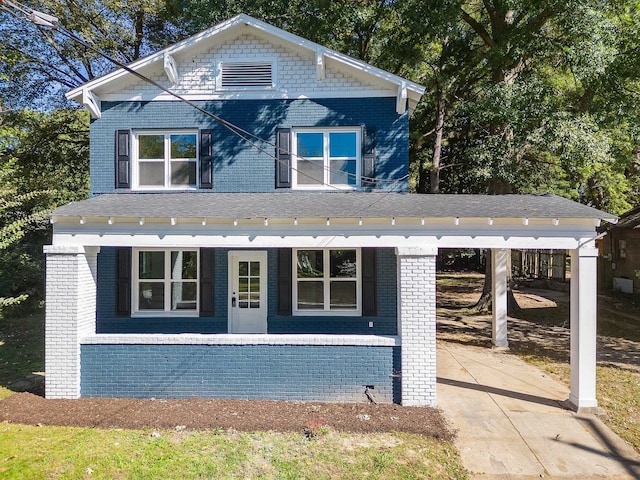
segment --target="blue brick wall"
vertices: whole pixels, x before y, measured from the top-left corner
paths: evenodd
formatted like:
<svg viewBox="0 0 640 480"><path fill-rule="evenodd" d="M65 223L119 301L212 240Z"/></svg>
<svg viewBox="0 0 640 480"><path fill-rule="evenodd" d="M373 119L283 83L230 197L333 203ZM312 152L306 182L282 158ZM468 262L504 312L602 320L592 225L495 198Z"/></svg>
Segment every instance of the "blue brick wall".
<svg viewBox="0 0 640 480"><path fill-rule="evenodd" d="M107 397L164 398L195 397L286 400L295 401L334 401L365 402L364 385L373 385L376 400L387 403L400 401L400 379L393 375L400 371L400 347L262 345L108 345L81 345L81 395L85 397Z"/></svg>
<svg viewBox="0 0 640 480"><path fill-rule="evenodd" d="M90 137L91 194L114 192L114 161L115 129L214 128L214 192L266 192L274 190L275 161L244 142L210 118L185 104L173 101L155 101L151 102L102 102L102 117L92 121ZM408 173L408 113L398 115L395 111L395 98L320 99L290 100L258 100L206 101L196 102L199 106L274 144L276 127L329 126L353 126L366 125L377 130L376 177L381 179L378 189L407 190L407 180L398 184L393 182ZM275 147L261 144L271 154Z"/></svg>
<svg viewBox="0 0 640 480"><path fill-rule="evenodd" d="M116 302L116 249L111 247L102 247L98 259L97 304L97 333L227 333L228 249L217 249L215 255L215 290L214 295L215 317L181 317L177 318L157 317L117 317L115 308ZM278 316L277 311L277 249L268 249L268 333L281 334L287 333L302 334L350 334L397 335L396 284L396 257L393 249L388 248L377 250L377 317L359 317ZM369 322L373 322L373 327L369 327Z"/></svg>

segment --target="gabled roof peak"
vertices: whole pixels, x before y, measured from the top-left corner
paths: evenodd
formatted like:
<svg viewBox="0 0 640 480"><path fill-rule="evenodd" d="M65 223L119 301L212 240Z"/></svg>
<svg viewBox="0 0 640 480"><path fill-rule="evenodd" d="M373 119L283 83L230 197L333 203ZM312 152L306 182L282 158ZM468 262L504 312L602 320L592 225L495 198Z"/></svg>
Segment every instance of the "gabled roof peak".
<svg viewBox="0 0 640 480"><path fill-rule="evenodd" d="M354 58L326 47L242 13L137 61L132 62L128 67L137 72L156 63L164 66L169 78L176 73L175 63L172 67L173 56L191 48L204 41L209 41L213 43L216 39L222 44L234 31L249 27L261 36L280 44L288 45L295 50L309 52L315 56L318 79L323 79L325 65L327 60L339 67L371 79L388 86L384 87L398 97L398 112L402 113L408 104L411 112L426 89L423 86ZM106 87L131 75L123 67L88 82L66 93L67 98L72 99L84 104L94 113L99 113L99 97L95 90Z"/></svg>

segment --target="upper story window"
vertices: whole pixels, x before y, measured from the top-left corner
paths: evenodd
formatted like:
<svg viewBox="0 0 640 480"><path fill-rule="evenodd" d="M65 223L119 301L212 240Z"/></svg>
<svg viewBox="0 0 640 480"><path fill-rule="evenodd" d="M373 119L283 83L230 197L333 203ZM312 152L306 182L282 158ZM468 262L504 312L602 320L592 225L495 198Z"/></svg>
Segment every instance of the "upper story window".
<svg viewBox="0 0 640 480"><path fill-rule="evenodd" d="M195 189L198 185L197 175L198 157L198 135L196 131L136 131L133 136L133 187L139 189Z"/></svg>
<svg viewBox="0 0 640 480"><path fill-rule="evenodd" d="M292 188L301 189L356 189L361 187L361 127L346 127L344 128L306 128L294 129L292 133Z"/></svg>
<svg viewBox="0 0 640 480"><path fill-rule="evenodd" d="M275 60L269 59L262 61L222 61L218 63L218 72L216 80L216 88L222 90L241 90L270 89L275 86Z"/></svg>

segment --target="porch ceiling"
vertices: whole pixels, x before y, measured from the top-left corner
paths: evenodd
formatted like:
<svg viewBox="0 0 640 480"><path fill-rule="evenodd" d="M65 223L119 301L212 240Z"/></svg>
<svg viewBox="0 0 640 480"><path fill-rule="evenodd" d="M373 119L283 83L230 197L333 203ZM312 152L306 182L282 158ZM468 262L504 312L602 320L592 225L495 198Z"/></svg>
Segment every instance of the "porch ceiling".
<svg viewBox="0 0 640 480"><path fill-rule="evenodd" d="M53 219L68 217L163 218L258 219L309 218L372 218L391 217L440 218L462 218L519 219L523 218L558 219L586 219L601 220L616 223L617 217L602 211L553 195L425 195L401 193L326 192L231 193L148 193L102 194L83 201L71 203L54 210Z"/></svg>

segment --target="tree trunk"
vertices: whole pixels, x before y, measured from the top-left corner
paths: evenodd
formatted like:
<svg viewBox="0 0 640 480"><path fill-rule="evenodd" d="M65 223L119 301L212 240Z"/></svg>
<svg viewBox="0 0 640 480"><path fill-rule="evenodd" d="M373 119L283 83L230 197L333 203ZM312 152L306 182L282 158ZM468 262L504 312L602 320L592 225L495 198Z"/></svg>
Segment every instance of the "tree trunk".
<svg viewBox="0 0 640 480"><path fill-rule="evenodd" d="M446 109L445 110L446 95L444 88L440 88L437 105L435 128L435 136L432 159L432 164L430 172L430 193L435 194L439 193L441 161L442 143L443 134Z"/></svg>

